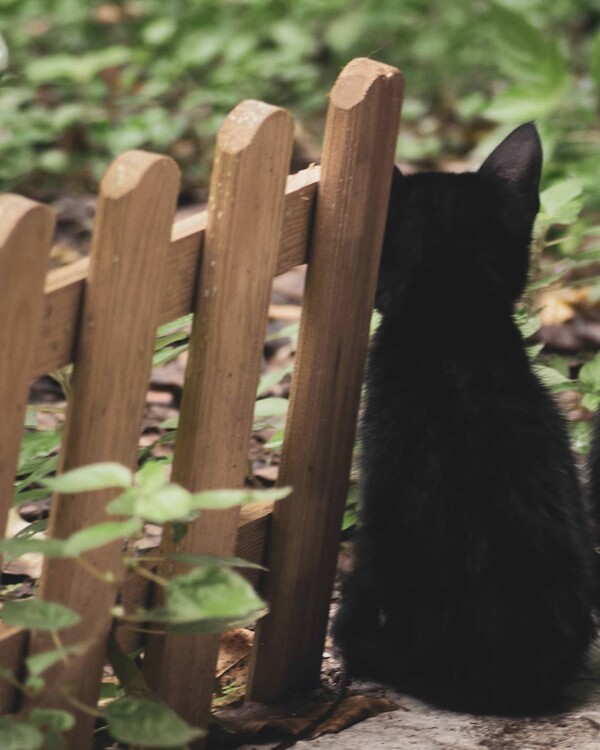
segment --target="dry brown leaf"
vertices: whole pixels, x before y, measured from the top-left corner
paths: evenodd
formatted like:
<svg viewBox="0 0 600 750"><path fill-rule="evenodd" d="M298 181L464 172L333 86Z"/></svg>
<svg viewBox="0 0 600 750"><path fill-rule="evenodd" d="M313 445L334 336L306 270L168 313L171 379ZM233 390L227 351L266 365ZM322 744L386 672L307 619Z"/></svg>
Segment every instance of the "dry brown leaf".
<svg viewBox="0 0 600 750"><path fill-rule="evenodd" d="M255 633L245 629L238 629L227 632L222 636L220 649L216 669L216 694L213 701L214 707L221 709L239 701L245 692L248 676L250 654Z"/></svg>
<svg viewBox="0 0 600 750"><path fill-rule="evenodd" d="M584 287L574 288L567 287L549 290L540 296L540 320L543 325L560 325L573 318L578 313L593 306L590 300L590 292L592 288L589 285Z"/></svg>
<svg viewBox="0 0 600 750"><path fill-rule="evenodd" d="M398 709L399 705L386 697L379 697L364 695L352 695L346 697L329 717L312 732L310 737L314 738L326 734L338 733L355 724L383 713Z"/></svg>
<svg viewBox="0 0 600 750"><path fill-rule="evenodd" d="M246 629L237 629L224 633L222 637L216 669L216 675L219 679L239 663L250 655L254 638L254 633Z"/></svg>
<svg viewBox="0 0 600 750"><path fill-rule="evenodd" d="M246 736L254 736L267 729L273 731L295 736L307 730L318 722L320 717L324 716L333 703L312 703L300 707L290 704L274 706L252 702L247 702L239 707L226 709L215 712L215 716L221 725L229 731Z"/></svg>

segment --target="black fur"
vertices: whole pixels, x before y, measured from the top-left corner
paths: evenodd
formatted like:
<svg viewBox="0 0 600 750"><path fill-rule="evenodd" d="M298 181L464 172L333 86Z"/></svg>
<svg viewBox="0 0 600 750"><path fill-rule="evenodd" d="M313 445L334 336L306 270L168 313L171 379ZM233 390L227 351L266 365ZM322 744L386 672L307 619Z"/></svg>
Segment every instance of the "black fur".
<svg viewBox="0 0 600 750"><path fill-rule="evenodd" d="M357 535L355 568L344 584L334 634L350 675L378 679L453 710L507 714L547 711L557 707L563 686L581 669L594 634L594 555L591 534L564 425L550 396L532 373L523 341L513 319L513 306L526 285L532 225L539 206L538 189L542 158L536 127L529 123L515 130L492 154L477 173L455 174L428 173L405 177L394 171L377 300L382 319L370 352L367 377L367 400L362 427L363 473L361 527Z"/></svg>

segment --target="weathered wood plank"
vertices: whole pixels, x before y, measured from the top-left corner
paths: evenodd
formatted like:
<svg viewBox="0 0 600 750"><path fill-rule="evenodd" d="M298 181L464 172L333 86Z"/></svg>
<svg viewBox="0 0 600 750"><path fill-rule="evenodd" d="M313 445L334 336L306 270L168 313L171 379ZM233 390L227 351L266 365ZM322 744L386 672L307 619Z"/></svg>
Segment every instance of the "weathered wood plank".
<svg viewBox="0 0 600 750"><path fill-rule="evenodd" d="M388 200L402 95L402 76L397 69L366 59L351 62L340 75L330 95L314 229L302 313L300 334L279 481L294 488L293 494L274 507L269 545L265 594L271 610L259 623L248 691L253 700L270 701L318 683L332 587L337 559L339 534L347 488L367 342Z"/></svg>
<svg viewBox="0 0 600 750"><path fill-rule="evenodd" d="M89 261L85 258L68 266L49 272L46 282L42 330L35 358L34 375L42 375L64 366L72 361L78 322ZM159 322L162 324L193 311L197 268L200 262L201 250L206 228L207 214L204 210L193 216L177 221L173 226L165 273L166 277ZM321 168L315 166L288 177L282 230L275 275L281 274L305 262L314 198Z"/></svg>
<svg viewBox="0 0 600 750"><path fill-rule="evenodd" d="M27 643L27 632L19 628L9 627L0 622L0 666L11 673L16 679L21 680L25 678L23 674ZM8 682L2 679L0 683L0 716L12 713L17 709L20 698L20 692Z"/></svg>
<svg viewBox="0 0 600 750"><path fill-rule="evenodd" d="M0 498L0 529L3 536L12 502L15 475L24 420L43 306L43 284L54 227L54 212L49 208L19 196L9 194L0 196L0 350L2 354L2 366L0 370Z"/></svg>
<svg viewBox="0 0 600 750"><path fill-rule="evenodd" d="M275 273L285 205L285 186L293 139L293 124L289 112L260 102L245 101L231 112L218 135L210 187L208 215L193 329L173 465L173 479L192 491L243 486L246 474L248 442L251 433L255 394L260 371L272 280ZM146 659L149 681L167 703L192 724L204 726L208 719L219 637L208 636L187 637L172 635L150 637ZM233 555L238 527L238 510L206 512L190 529L177 549L215 555ZM170 534L163 537L164 550L171 551ZM181 568L172 564L164 572L168 575Z"/></svg>
<svg viewBox="0 0 600 750"><path fill-rule="evenodd" d="M118 461L133 468L136 464L140 427L150 373L161 300L165 265L179 184L179 172L174 162L167 157L131 150L114 161L102 181L72 383L72 390L59 462L63 471L99 461ZM53 689L40 699L44 705L69 706L64 693L74 694L79 701L94 707L98 696L106 639L111 623L110 611L121 576L120 541L85 554L87 562L100 571L113 572L116 586L103 585L72 560L52 559L45 561L40 588L42 598L72 606L82 617L81 623L63 633L65 644L93 638L96 643L81 657L50 671ZM78 530L106 519L104 505L114 494L113 490L53 497L49 530L51 537L64 538ZM69 748L83 750L91 746L93 719L77 710L77 725L68 738ZM36 632L31 637L31 653L37 653L48 647L48 637Z"/></svg>

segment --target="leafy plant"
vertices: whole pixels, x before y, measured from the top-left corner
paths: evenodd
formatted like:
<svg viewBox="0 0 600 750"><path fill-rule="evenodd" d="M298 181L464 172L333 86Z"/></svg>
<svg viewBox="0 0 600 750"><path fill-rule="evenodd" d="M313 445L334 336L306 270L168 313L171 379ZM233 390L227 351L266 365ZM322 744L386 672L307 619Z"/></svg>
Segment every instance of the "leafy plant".
<svg viewBox="0 0 600 750"><path fill-rule="evenodd" d="M0 551L13 558L34 551L49 557L71 558L74 564L83 564L82 553L120 539L126 540L123 562L127 569L147 577L164 589L163 604L157 608L127 611L119 604L110 611L116 621L137 625L152 621L155 628L162 626L165 631L193 634L219 631L252 622L265 613L266 606L247 581L231 567L260 567L236 558L225 559L176 553L167 557L191 569L167 579L160 574L160 556L144 557L136 554L132 543L142 532L144 522L188 524L203 512L261 501L279 499L289 494L289 487L270 490L229 490L192 493L166 480L164 463L147 463L135 474L120 464L100 463L72 470L54 478L42 480L49 490L68 494L118 487L124 491L107 505L107 514L119 516L121 520L104 522L87 527L64 539L41 539L24 536L0 541ZM139 670L112 637L109 647L109 656L124 693L97 715L104 718L113 737L121 742L134 742L141 747L163 747L184 746L202 734L188 725L152 694ZM7 625L51 633L54 648L26 659L27 675L24 682L4 668L0 669L0 678L7 680L31 698L53 688L44 680L44 673L55 664L80 658L94 642L88 641L65 645L60 633L81 621L78 613L58 603L35 598L5 602L0 612L0 619ZM2 747L27 748L63 748L62 734L74 725L71 713L60 711L37 711L24 720L6 716L0 723ZM99 571L95 573L100 585L112 583L112 575ZM159 573L151 572L150 567L158 565Z"/></svg>

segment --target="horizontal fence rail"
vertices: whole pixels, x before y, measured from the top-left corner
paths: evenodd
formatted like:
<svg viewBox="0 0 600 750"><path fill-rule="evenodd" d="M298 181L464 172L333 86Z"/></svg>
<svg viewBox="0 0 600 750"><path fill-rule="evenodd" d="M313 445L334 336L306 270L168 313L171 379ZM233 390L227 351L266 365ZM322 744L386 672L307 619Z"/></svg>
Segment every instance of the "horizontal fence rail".
<svg viewBox="0 0 600 750"><path fill-rule="evenodd" d="M39 345L35 353L33 376L43 375L70 364L73 360L80 312L89 265L89 258L83 258L70 265L50 271L46 279ZM177 221L173 225L165 272L166 276L159 318L159 326L194 311L194 287L197 269L200 262L207 221L207 210ZM314 200L320 172L320 166L314 166L287 177L283 222L275 275L280 275L294 267L306 263L307 243L311 225Z"/></svg>

